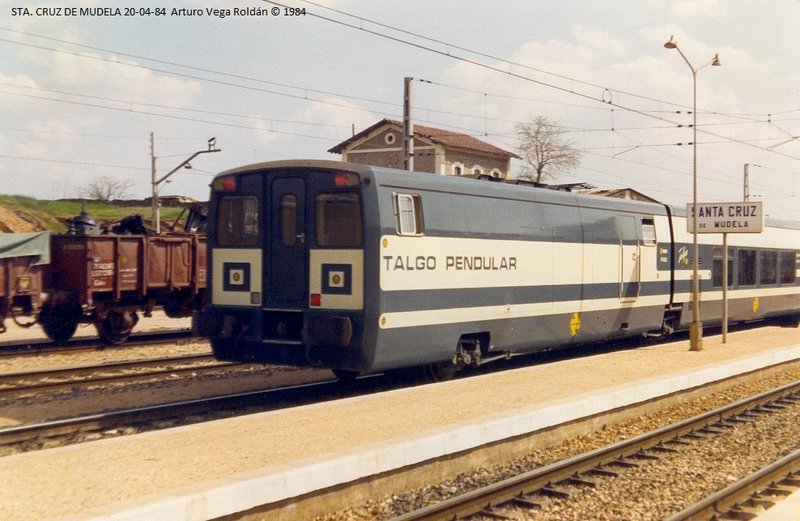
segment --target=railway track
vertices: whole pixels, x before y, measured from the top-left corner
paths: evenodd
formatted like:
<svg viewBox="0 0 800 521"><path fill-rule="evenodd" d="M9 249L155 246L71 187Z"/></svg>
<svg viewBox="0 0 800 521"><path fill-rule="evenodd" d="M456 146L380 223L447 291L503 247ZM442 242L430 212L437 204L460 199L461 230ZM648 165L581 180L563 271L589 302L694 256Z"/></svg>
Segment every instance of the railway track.
<svg viewBox="0 0 800 521"><path fill-rule="evenodd" d="M185 400L150 406L139 407L3 428L0 429L0 447L26 446L23 450L35 449L46 441L61 440L64 445L90 434L132 428L138 432L164 427L162 423L172 421L176 424L192 423L243 413L252 408L251 413L318 401L340 398L353 392L360 392L351 387L341 386L335 378L327 380L255 391L191 400Z"/></svg>
<svg viewBox="0 0 800 521"><path fill-rule="evenodd" d="M622 468L638 468L648 460L655 460L684 449L696 440L714 436L733 428L738 424L752 422L761 415L770 414L800 403L800 382L794 382L674 424L536 469L405 514L394 518L393 521L445 520L481 518L516 519L506 512L516 509L539 509L547 496L569 500L572 493L568 489L575 487L595 487L599 479L616 477ZM704 499L691 509L719 508L724 502L732 504L743 499L723 499L720 491L719 497ZM687 517L677 517L674 519L711 519L687 513ZM785 475L793 471L781 470L776 472ZM759 488L755 485L748 488Z"/></svg>
<svg viewBox="0 0 800 521"><path fill-rule="evenodd" d="M13 394L36 392L80 385L92 385L116 383L122 383L135 379L151 378L160 376L215 371L243 366L249 364L238 364L216 361L212 354L202 354L198 355L186 355L153 359L107 363L103 364L0 374L0 398Z"/></svg>
<svg viewBox="0 0 800 521"><path fill-rule="evenodd" d="M752 519L784 498L800 489L800 451L795 451L781 459L749 475L717 493L707 497L665 520L670 521L705 520L712 519Z"/></svg>
<svg viewBox="0 0 800 521"><path fill-rule="evenodd" d="M30 339L0 342L0 359L24 356L37 356L45 354L67 354L111 349L118 350L123 350L129 347L140 347L144 345L167 343L182 339L192 338L192 333L190 329L156 332L143 332L132 335L128 343L117 346L109 346L96 337L86 337L74 338L66 345L60 345L45 339Z"/></svg>

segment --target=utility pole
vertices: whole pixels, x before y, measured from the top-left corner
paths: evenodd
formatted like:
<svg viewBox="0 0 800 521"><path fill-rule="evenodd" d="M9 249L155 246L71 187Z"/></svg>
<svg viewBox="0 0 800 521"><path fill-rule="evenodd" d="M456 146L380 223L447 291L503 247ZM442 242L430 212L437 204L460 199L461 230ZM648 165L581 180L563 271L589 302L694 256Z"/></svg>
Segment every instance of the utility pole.
<svg viewBox="0 0 800 521"><path fill-rule="evenodd" d="M403 164L405 170L414 171L414 153L413 130L413 123L411 117L411 89L412 77L405 77L404 82L404 93L403 146Z"/></svg>
<svg viewBox="0 0 800 521"><path fill-rule="evenodd" d="M156 233L160 234L160 206L158 198L159 189L159 185L164 182L172 175L180 169L189 165L190 161L201 154L208 153L221 152L221 149L216 149L216 139L213 137L208 140L208 149L197 151L162 177L157 180L156 165L156 157L154 151L154 144L153 135L152 131L150 135L151 149L151 175L152 197L152 221Z"/></svg>
<svg viewBox="0 0 800 521"><path fill-rule="evenodd" d="M750 197L749 190L749 163L744 163L744 188L743 199L745 202L749 201L749 195Z"/></svg>

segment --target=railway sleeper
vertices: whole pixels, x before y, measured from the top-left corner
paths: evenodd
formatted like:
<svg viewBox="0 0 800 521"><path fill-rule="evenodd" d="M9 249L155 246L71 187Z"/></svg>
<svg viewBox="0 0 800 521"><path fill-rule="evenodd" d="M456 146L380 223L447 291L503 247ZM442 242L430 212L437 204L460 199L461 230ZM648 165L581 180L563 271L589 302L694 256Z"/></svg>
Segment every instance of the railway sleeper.
<svg viewBox="0 0 800 521"><path fill-rule="evenodd" d="M778 504L774 501L762 498L755 496L748 499L743 503L739 506L744 506L750 508L760 508L765 510L770 508Z"/></svg>
<svg viewBox="0 0 800 521"><path fill-rule="evenodd" d="M772 484L760 492L760 496L772 497L776 497L783 498L791 495L796 491L791 487L782 486L779 484Z"/></svg>
<svg viewBox="0 0 800 521"><path fill-rule="evenodd" d="M523 493L519 494L521 495L516 496L512 499L510 501L511 504L531 509L543 509L544 507L543 503L535 500L532 495Z"/></svg>
<svg viewBox="0 0 800 521"><path fill-rule="evenodd" d="M489 505L480 510L478 514L484 516L496 519L512 520L516 518L504 514L491 505Z"/></svg>
<svg viewBox="0 0 800 521"><path fill-rule="evenodd" d="M664 443L658 443L660 444L656 445L649 449L650 450L655 452L670 453L679 453L680 451L674 448L666 446Z"/></svg>
<svg viewBox="0 0 800 521"><path fill-rule="evenodd" d="M651 453L649 449L645 449L637 452L631 455L630 458L636 460L643 460L647 461L660 460L660 457Z"/></svg>
<svg viewBox="0 0 800 521"><path fill-rule="evenodd" d="M607 477L612 477L610 478L618 477L619 473L599 466L593 468L586 473L589 475Z"/></svg>
<svg viewBox="0 0 800 521"><path fill-rule="evenodd" d="M549 484L542 488L538 491L541 495L561 499L571 499L571 493L558 485Z"/></svg>
<svg viewBox="0 0 800 521"><path fill-rule="evenodd" d="M570 485L577 486L583 486L592 488L596 488L598 485L597 481L578 474L577 474L566 479L563 483Z"/></svg>
<svg viewBox="0 0 800 521"><path fill-rule="evenodd" d="M642 462L626 457L621 457L607 464L613 466L617 466L625 468L638 468L642 466Z"/></svg>
<svg viewBox="0 0 800 521"><path fill-rule="evenodd" d="M757 507L754 508L737 505L717 519L727 520L748 521L758 518L763 512L763 510Z"/></svg>

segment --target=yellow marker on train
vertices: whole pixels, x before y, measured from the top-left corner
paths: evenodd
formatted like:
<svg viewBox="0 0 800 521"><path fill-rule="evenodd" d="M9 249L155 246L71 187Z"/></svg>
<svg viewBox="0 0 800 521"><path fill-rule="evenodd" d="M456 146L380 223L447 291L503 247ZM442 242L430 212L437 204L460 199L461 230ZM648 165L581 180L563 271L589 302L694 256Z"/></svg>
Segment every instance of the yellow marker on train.
<svg viewBox="0 0 800 521"><path fill-rule="evenodd" d="M575 336L579 330L580 328L580 321L579 314L576 312L575 314L574 312L570 321L570 330L571 336Z"/></svg>
<svg viewBox="0 0 800 521"><path fill-rule="evenodd" d="M759 297L755 297L753 301L752 310L753 308L753 313L756 314L758 313L759 306L760 305L759 298Z"/></svg>

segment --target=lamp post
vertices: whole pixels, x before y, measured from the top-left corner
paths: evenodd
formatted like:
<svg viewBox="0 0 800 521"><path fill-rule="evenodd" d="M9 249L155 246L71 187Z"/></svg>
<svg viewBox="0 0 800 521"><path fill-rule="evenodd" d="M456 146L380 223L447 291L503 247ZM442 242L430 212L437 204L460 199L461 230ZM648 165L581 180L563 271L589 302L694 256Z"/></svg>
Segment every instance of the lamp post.
<svg viewBox="0 0 800 521"><path fill-rule="evenodd" d="M703 332L699 309L699 259L698 234L697 189L698 180L697 172L697 71L709 65L720 66L719 55L715 54L713 60L695 69L678 46L672 35L669 40L663 46L668 49L676 49L689 67L692 73L693 81L693 206L692 218L693 252L692 299L693 312L690 327L690 351L699 351L703 349L702 340Z"/></svg>
<svg viewBox="0 0 800 521"><path fill-rule="evenodd" d="M182 168L191 168L190 161L201 154L219 152L222 150L216 148L216 139L213 137L208 140L208 146L207 150L201 150L196 152L162 177L157 179L156 168L156 158L154 152L153 135L152 132L150 136L151 144L151 179L152 197L151 201L152 205L152 220L154 229L156 234L160 234L160 218L159 195L159 185L164 182L168 182L169 177Z"/></svg>

